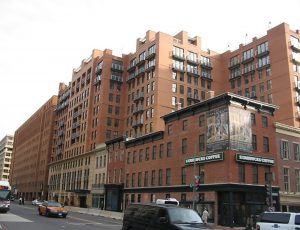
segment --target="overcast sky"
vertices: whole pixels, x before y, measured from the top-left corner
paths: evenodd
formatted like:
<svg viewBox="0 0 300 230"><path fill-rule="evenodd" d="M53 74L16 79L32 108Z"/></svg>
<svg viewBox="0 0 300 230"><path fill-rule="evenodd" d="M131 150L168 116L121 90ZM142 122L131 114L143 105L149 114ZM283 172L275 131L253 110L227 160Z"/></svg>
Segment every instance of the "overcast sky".
<svg viewBox="0 0 300 230"><path fill-rule="evenodd" d="M94 48L102 50L106 48L113 50L113 54L118 55L135 51L135 38L144 37L147 30L159 31L174 35L183 30L188 32L190 37L197 36L202 37L203 49L209 49L219 52L224 52L229 45L231 49L237 48L239 44L249 41L255 36L259 37L266 34L267 29L284 22L288 23L293 30L300 29L300 0L253 0L249 1L237 0L149 0L56 0L0 0L0 140L7 134L12 134L39 108L53 95L57 95L59 82L68 83L71 79L73 68L77 68L83 59L88 58Z"/></svg>

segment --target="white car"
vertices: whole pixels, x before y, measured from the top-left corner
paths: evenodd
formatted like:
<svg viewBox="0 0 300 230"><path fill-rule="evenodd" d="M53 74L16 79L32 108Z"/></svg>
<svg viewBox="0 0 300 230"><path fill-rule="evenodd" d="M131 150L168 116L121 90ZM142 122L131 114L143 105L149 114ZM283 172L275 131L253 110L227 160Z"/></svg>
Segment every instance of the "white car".
<svg viewBox="0 0 300 230"><path fill-rule="evenodd" d="M32 205L40 205L44 202L41 200L36 199L32 201Z"/></svg>

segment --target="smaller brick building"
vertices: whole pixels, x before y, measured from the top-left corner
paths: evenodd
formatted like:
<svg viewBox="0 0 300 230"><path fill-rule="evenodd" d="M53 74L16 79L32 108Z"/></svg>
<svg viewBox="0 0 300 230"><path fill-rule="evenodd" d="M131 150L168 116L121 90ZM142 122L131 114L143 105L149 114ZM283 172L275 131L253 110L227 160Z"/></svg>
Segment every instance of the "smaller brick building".
<svg viewBox="0 0 300 230"><path fill-rule="evenodd" d="M226 93L171 113L162 117L165 123L165 130L153 133L134 139L119 138L114 141L107 142L108 150L108 183L113 189L116 198L123 196L119 205L114 206L123 209L131 202L153 202L157 199L170 197L178 199L182 206L193 207L200 213L206 206L210 214L210 220L220 225L227 226L245 226L251 215L256 214L266 209L265 175L267 171L276 174L275 165L276 154L275 135L275 129L273 125L273 115L277 107L273 105L230 93ZM276 179L273 183L273 198L275 206L279 208L278 183ZM195 177L200 178L200 185L196 186ZM109 187L106 192L110 192Z"/></svg>

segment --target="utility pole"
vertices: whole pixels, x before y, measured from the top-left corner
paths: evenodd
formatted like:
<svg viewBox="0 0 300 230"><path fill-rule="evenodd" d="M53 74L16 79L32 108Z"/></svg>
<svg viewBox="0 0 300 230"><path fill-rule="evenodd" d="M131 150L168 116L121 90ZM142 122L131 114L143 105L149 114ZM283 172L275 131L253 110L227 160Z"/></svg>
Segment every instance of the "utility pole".
<svg viewBox="0 0 300 230"><path fill-rule="evenodd" d="M193 210L196 210L195 203L195 191L196 187L195 180L196 173L195 175L196 171L196 159L195 155L196 149L196 142L195 144L194 158L193 167L193 180L194 178L193 187L193 196L192 194L193 198Z"/></svg>

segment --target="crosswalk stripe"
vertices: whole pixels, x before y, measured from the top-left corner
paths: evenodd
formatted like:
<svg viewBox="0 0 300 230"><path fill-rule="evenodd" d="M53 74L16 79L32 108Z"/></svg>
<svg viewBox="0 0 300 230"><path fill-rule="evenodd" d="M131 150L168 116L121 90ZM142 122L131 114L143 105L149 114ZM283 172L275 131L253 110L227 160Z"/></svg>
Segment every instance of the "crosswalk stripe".
<svg viewBox="0 0 300 230"><path fill-rule="evenodd" d="M34 222L30 220L29 220L14 214L10 213L5 213L7 214L0 214L0 222Z"/></svg>

